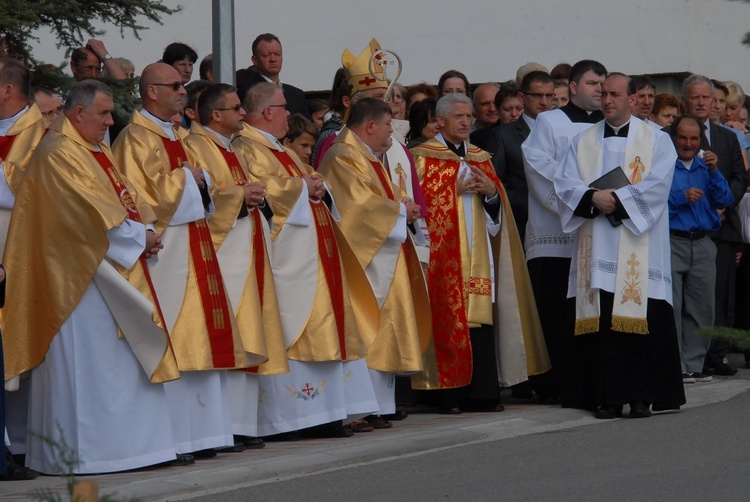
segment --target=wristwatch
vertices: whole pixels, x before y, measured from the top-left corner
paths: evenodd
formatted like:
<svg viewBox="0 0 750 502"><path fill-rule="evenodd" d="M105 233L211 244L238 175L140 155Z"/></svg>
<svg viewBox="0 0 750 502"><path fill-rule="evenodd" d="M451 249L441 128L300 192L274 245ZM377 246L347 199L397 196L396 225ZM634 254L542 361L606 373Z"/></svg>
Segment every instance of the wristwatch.
<svg viewBox="0 0 750 502"><path fill-rule="evenodd" d="M103 61L107 61L111 59L112 59L112 57L108 52L102 59Z"/></svg>

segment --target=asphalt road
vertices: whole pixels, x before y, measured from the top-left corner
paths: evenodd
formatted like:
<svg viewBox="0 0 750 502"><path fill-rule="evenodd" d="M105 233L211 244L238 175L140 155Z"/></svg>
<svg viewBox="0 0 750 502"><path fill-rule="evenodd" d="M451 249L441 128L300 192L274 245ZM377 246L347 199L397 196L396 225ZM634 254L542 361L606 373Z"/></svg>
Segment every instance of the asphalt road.
<svg viewBox="0 0 750 502"><path fill-rule="evenodd" d="M203 502L256 500L265 502L309 500L330 502L407 501L623 501L636 502L646 500L675 501L722 501L749 500L750 494L750 391L727 401L639 420L625 418L572 429L457 447L431 453L406 456L398 459L346 468L259 485L191 500Z"/></svg>

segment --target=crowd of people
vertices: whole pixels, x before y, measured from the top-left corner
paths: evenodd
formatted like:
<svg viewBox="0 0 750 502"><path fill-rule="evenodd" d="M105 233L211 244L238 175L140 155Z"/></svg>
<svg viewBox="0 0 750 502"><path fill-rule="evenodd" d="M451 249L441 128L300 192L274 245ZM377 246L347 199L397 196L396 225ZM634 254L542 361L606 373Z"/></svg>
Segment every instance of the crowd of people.
<svg viewBox="0 0 750 502"><path fill-rule="evenodd" d="M534 62L520 67L512 81L472 85L461 71L447 70L435 86L423 82L405 87L386 78L375 38L358 55L344 49L328 100L307 100L304 91L281 80L283 53L280 38L266 32L252 42L252 66L236 72L236 85L214 81L211 54L199 63L200 79L192 79L199 55L185 43L171 43L158 61L143 67L134 90L141 104L125 122L114 113L117 97L101 79L132 79L137 71L127 59L113 57L99 39L72 51L70 69L77 83L67 92L34 85L23 61L0 57L0 244L4 249L0 278L6 303L1 316L6 396L0 404L8 455L0 455L0 479L29 479L39 474L115 472L162 464L187 465L198 459L312 437L341 438L388 427L407 417L401 405L428 405L445 414L504 411L500 391L510 387L515 398L589 410L598 418L647 417L654 411L679 409L685 402L684 385L736 373L725 358L732 344L698 334L702 326L744 327L750 258L742 253L750 224L746 203L749 131L741 86L692 74L683 83L681 96L658 94L650 77L612 72L592 59L548 69ZM77 454L75 465L60 465L61 444Z"/></svg>

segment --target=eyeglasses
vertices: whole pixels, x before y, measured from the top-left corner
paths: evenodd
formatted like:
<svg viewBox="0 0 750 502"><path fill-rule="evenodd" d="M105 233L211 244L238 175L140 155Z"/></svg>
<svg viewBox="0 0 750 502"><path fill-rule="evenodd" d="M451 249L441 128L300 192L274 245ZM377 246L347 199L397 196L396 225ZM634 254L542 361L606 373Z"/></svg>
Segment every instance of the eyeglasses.
<svg viewBox="0 0 750 502"><path fill-rule="evenodd" d="M553 93L524 93L525 96L530 96L539 99L545 98L551 100L555 98L557 96Z"/></svg>
<svg viewBox="0 0 750 502"><path fill-rule="evenodd" d="M41 112L41 114L45 117L54 117L60 114L64 109L64 105L62 105L56 108L45 112Z"/></svg>
<svg viewBox="0 0 750 502"><path fill-rule="evenodd" d="M173 91L177 91L183 86L182 82L176 82L172 83L153 83L149 85L168 87L171 87Z"/></svg>
<svg viewBox="0 0 750 502"><path fill-rule="evenodd" d="M286 103L282 104L268 105L269 108L280 107L278 108L283 108L284 110L288 110L288 105L289 104Z"/></svg>
<svg viewBox="0 0 750 502"><path fill-rule="evenodd" d="M215 110L220 111L222 111L233 110L239 112L243 105L239 104L232 107L220 108L213 109Z"/></svg>

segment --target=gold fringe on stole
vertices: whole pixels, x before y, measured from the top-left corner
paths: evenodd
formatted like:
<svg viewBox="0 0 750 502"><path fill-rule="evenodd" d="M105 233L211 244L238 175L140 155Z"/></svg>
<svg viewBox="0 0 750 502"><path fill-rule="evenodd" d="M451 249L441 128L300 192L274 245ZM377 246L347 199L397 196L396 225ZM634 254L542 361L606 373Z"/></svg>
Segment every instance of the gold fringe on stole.
<svg viewBox="0 0 750 502"><path fill-rule="evenodd" d="M621 332L641 334L644 335L649 334L647 319L612 315L612 330Z"/></svg>
<svg viewBox="0 0 750 502"><path fill-rule="evenodd" d="M575 324L575 328L574 335L580 335L598 332L599 330L599 317L590 317L588 318L576 319Z"/></svg>

